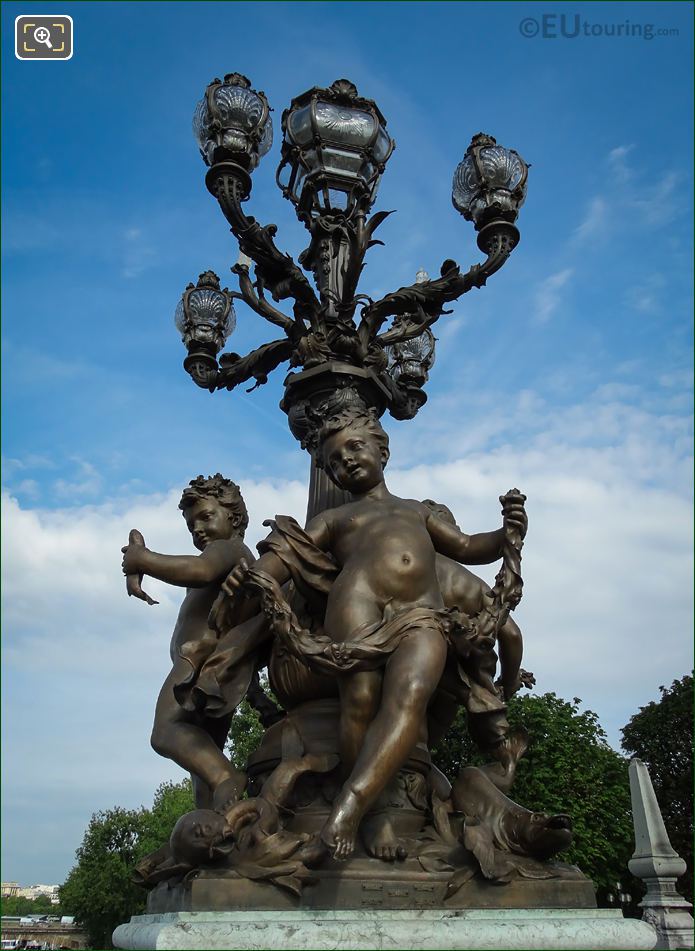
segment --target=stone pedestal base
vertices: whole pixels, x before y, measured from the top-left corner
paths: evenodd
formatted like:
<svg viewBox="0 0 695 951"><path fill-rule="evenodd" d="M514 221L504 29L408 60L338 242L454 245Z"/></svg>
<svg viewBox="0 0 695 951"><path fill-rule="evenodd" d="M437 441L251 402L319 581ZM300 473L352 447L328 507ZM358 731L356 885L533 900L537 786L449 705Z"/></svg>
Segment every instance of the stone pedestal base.
<svg viewBox="0 0 695 951"><path fill-rule="evenodd" d="M494 885L480 877L474 877L450 897L446 890L452 871L426 873L410 858L398 863L380 863L376 860L354 857L343 863L327 860L313 883L305 885L300 900L287 890L266 882L239 878L234 873L211 870L202 871L178 884L162 882L149 893L146 910L149 915L183 912L226 912L230 910L250 912L319 911L440 911L444 913L463 909L596 909L594 885L574 867L557 863L549 867L557 877L539 880L518 878L503 886Z"/></svg>
<svg viewBox="0 0 695 951"><path fill-rule="evenodd" d="M115 947L125 949L187 949L254 951L387 951L391 949L417 949L421 951L447 951L485 949L571 949L599 951L606 949L653 949L656 942L656 932L642 921L623 918L620 911L599 909L482 910L482 909L399 911L298 910L290 911L183 912L138 916L115 930L113 940Z"/></svg>

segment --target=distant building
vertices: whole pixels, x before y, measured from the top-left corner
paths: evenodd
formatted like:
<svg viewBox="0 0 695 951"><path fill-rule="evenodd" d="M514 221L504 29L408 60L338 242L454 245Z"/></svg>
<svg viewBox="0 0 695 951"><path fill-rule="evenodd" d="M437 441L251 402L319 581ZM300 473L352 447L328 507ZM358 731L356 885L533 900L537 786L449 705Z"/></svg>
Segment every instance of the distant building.
<svg viewBox="0 0 695 951"><path fill-rule="evenodd" d="M17 897L18 893L19 885L17 882L2 882L0 896L4 898L7 897Z"/></svg>
<svg viewBox="0 0 695 951"><path fill-rule="evenodd" d="M17 897L23 897L31 900L35 900L40 897L48 897L52 904L59 904L59 885L36 884L25 887L19 887L15 893Z"/></svg>

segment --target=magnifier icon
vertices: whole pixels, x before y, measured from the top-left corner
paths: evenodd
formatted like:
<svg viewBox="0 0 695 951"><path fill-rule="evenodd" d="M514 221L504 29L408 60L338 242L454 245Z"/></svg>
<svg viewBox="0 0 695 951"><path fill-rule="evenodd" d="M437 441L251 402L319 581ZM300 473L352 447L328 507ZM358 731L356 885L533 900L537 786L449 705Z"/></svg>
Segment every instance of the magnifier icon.
<svg viewBox="0 0 695 951"><path fill-rule="evenodd" d="M34 39L35 41L46 45L49 49L54 49L50 41L50 31L45 27L41 26L34 29Z"/></svg>

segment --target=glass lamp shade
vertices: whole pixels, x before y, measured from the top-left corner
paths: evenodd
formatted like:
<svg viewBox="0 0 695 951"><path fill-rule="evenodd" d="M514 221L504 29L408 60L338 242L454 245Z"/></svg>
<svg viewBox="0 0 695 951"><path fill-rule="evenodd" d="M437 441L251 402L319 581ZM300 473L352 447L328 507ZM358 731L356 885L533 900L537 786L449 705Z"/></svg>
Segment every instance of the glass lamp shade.
<svg viewBox="0 0 695 951"><path fill-rule="evenodd" d="M231 295L227 288L220 289L218 276L211 272L206 272L200 276L197 285L189 284L178 303L175 313L175 324L189 352L193 349L200 349L218 354L236 326L236 317Z"/></svg>
<svg viewBox="0 0 695 951"><path fill-rule="evenodd" d="M248 79L239 73L226 74L223 81L216 79L209 84L203 97L197 104L193 119L193 132L198 142L201 154L207 165L211 166L217 162L227 160L235 161L250 171L257 166L262 156L267 153L272 144L273 137L269 106L265 94L252 90Z"/></svg>
<svg viewBox="0 0 695 951"><path fill-rule="evenodd" d="M429 371L435 363L435 337L428 328L414 338L387 346L385 350L389 362L388 371L394 382L407 386L413 386L422 387L427 380Z"/></svg>
<svg viewBox="0 0 695 951"><path fill-rule="evenodd" d="M278 182L285 196L302 210L317 214L341 210L349 212L360 199L367 209L373 204L380 177L395 145L385 130L386 122L373 101L359 97L355 86L347 80L338 80L328 89L314 88L294 99L282 118L283 135L282 159L278 172Z"/></svg>
<svg viewBox="0 0 695 951"><path fill-rule="evenodd" d="M454 206L466 220L472 220L478 229L497 217L514 223L526 195L528 166L517 152L498 145L493 137L480 133L474 137L462 161L456 169L453 180L452 199Z"/></svg>

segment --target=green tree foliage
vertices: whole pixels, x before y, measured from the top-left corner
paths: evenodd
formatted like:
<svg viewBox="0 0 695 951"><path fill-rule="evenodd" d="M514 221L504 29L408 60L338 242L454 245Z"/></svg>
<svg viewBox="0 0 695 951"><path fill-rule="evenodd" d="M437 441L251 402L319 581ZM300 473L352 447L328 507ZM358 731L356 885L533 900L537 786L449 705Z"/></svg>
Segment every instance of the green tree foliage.
<svg viewBox="0 0 695 951"><path fill-rule="evenodd" d="M247 765L248 757L259 747L264 731L257 713L247 700L243 700L235 712L231 725L227 746L227 752L232 763L237 769L245 770Z"/></svg>
<svg viewBox="0 0 695 951"><path fill-rule="evenodd" d="M579 710L580 699L576 698L570 703L550 692L540 696L530 695L517 696L510 701L508 714L512 728L523 725L530 734L529 748L519 765L511 797L530 810L570 814L573 823L574 840L570 849L558 858L577 865L597 884L599 903L604 903L617 882L627 875L626 863L634 850L627 761L607 744L605 734L593 712ZM433 751L434 761L450 779L454 779L462 765L480 765L482 759L468 737L464 715L461 710L450 732Z"/></svg>
<svg viewBox="0 0 695 951"><path fill-rule="evenodd" d="M152 808L148 810L143 810L143 822L138 844L138 858L148 854L167 842L175 824L180 817L195 808L190 778L179 783L167 782L160 785L155 793Z"/></svg>
<svg viewBox="0 0 695 951"><path fill-rule="evenodd" d="M2 915L11 916L43 916L48 915L55 916L59 916L63 914L60 906L52 904L50 898L46 895L42 895L34 899L27 898L22 896L13 896L3 897L1 903Z"/></svg>
<svg viewBox="0 0 695 951"><path fill-rule="evenodd" d="M111 934L116 926L129 920L132 915L142 913L145 906L145 892L131 881L132 869L140 859L166 842L177 819L184 813L194 808L190 780L179 784L165 783L158 788L151 809L128 810L117 808L93 814L82 843L76 853L76 863L60 891L61 905L65 914L73 915L87 933L90 948L111 948Z"/></svg>
<svg viewBox="0 0 695 951"><path fill-rule="evenodd" d="M144 810L129 810L115 808L93 814L82 843L76 853L77 862L60 891L61 904L67 913L75 916L76 920L86 931L90 948L111 948L111 934L116 926L144 910L145 893L131 882L131 871L138 858L138 841L142 828Z"/></svg>
<svg viewBox="0 0 695 951"><path fill-rule="evenodd" d="M151 809L128 810L117 808L100 812L93 815L81 845L76 853L76 863L60 891L61 903L65 914L74 915L87 932L91 948L111 948L111 934L117 925L142 912L145 906L146 893L131 881L132 870L140 859L166 843L178 818L195 807L190 780L177 784L169 782L158 786ZM228 745L231 760L237 768L245 769L248 757L257 747L264 733L257 712L244 700L233 718Z"/></svg>
<svg viewBox="0 0 695 951"><path fill-rule="evenodd" d="M689 898L693 892L693 675L686 675L680 680L675 680L669 688L660 685L661 699L641 707L622 730L622 746L626 752L641 759L647 765L672 846L686 862L688 867L686 874L679 882L679 888Z"/></svg>

